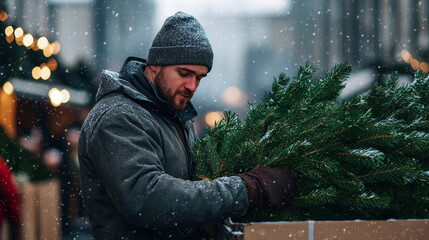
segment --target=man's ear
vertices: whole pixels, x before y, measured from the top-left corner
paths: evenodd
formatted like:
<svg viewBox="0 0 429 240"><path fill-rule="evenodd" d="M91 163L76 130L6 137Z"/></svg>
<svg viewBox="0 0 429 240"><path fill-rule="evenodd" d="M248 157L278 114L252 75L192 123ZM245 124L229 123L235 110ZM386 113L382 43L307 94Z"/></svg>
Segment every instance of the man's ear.
<svg viewBox="0 0 429 240"><path fill-rule="evenodd" d="M157 73L159 70L161 66L157 65L148 65L148 66L151 70L152 71L155 73Z"/></svg>

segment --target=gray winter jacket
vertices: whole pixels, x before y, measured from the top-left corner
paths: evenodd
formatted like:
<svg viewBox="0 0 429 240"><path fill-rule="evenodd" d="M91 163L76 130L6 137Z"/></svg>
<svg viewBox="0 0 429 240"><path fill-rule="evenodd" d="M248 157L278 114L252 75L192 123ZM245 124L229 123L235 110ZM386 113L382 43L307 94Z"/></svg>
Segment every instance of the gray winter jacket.
<svg viewBox="0 0 429 240"><path fill-rule="evenodd" d="M248 209L247 189L240 177L235 176L216 179L211 182L205 181L191 181L192 175L191 150L195 140L191 118L197 114L190 103L184 111L177 113L171 111L167 104L159 97L154 87L144 75L145 59L128 58L119 73L108 71L103 71L102 80L96 98L97 102L86 119L83 126L79 142L79 155L81 184L85 206L91 222L93 235L98 239L182 239L189 231L189 227L218 222L229 216L243 215ZM186 144L184 144L172 122L174 120L178 121L183 129Z"/></svg>

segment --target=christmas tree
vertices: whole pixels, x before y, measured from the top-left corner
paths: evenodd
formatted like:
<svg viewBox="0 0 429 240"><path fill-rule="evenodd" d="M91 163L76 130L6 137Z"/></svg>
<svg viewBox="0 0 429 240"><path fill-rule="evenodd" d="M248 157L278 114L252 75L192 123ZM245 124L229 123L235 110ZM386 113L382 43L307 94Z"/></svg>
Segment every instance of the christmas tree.
<svg viewBox="0 0 429 240"><path fill-rule="evenodd" d="M265 94L260 104L249 104L248 114L243 123L233 112L225 112L223 118L200 139L194 149L194 156L196 173L199 178L212 179L248 171L261 166L289 167L297 178L299 190L284 211L268 207L251 211L240 221L261 221L274 220L293 221L313 219L320 220L429 218L429 78L419 70L415 74L415 78L412 84L398 84L398 74L393 72L383 86L376 84L367 93L348 100L337 100L351 72L351 66L345 63L337 65L321 79L313 79L316 68L308 64L299 68L297 75L292 79L281 73L273 82L271 91Z"/></svg>

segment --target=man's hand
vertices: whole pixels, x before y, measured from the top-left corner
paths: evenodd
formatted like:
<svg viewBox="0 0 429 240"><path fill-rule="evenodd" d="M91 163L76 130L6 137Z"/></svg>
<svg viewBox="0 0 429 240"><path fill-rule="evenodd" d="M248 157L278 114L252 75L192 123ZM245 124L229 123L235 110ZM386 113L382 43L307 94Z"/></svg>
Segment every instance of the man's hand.
<svg viewBox="0 0 429 240"><path fill-rule="evenodd" d="M276 168L264 166L245 173L238 174L246 183L248 192L249 202L249 208L256 208L271 204L272 205L280 209L285 208L286 204L293 196L297 189L296 179L288 168Z"/></svg>

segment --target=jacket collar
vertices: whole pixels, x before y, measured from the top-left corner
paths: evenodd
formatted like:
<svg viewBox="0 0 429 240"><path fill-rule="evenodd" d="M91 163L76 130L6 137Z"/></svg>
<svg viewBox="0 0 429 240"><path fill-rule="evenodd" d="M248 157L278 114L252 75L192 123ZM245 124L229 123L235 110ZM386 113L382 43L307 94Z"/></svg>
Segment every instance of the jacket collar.
<svg viewBox="0 0 429 240"><path fill-rule="evenodd" d="M180 111L174 111L169 105L159 94L155 87L145 75L144 70L146 66L146 60L141 58L133 57L128 57L125 61L119 73L122 78L127 80L140 92L147 97L148 101L150 102L164 112L174 118L178 118L182 121L187 121L197 116L197 113L191 102L188 103L184 110Z"/></svg>

